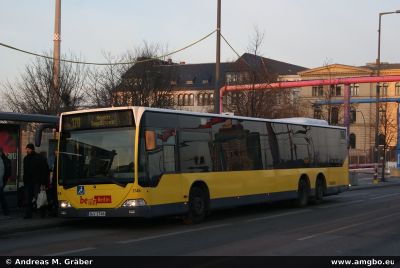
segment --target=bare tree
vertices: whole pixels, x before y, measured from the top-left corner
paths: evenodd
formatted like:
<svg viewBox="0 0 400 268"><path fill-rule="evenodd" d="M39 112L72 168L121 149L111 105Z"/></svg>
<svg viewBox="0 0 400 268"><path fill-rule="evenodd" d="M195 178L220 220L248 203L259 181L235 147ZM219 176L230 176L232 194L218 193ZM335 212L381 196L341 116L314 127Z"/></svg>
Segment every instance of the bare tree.
<svg viewBox="0 0 400 268"><path fill-rule="evenodd" d="M390 152L396 149L389 146L394 143L397 139L397 113L396 109L388 109L389 104L386 101L385 103L381 103L380 108L380 118L379 123L380 121L379 133L378 138L379 136L379 143L381 151L380 155L382 156L382 170L381 172L383 181L385 178L385 167L387 159L386 152Z"/></svg>
<svg viewBox="0 0 400 268"><path fill-rule="evenodd" d="M171 82L174 78L174 68L171 67L169 62L157 58L157 55L162 51L159 45L151 45L144 41L144 46L136 48L133 52L128 52L119 60L127 62L136 62L132 66L122 65L112 65L108 66L101 71L91 72L91 89L90 94L92 104L99 107L110 106L124 106L128 105L154 107L161 107L168 108L174 106L172 95L172 87ZM111 57L107 55L109 62Z"/></svg>
<svg viewBox="0 0 400 268"><path fill-rule="evenodd" d="M254 90L227 93L226 102L228 109L236 114L245 116L271 118L301 116L304 112L299 109L298 100L294 94L292 89L272 89ZM260 52L264 39L265 34L256 26L253 34L250 38L247 57L243 57L235 63L233 69L228 72L228 76L230 80L227 81L228 84L245 84L254 85L258 83L271 83L277 81L279 75L271 71L267 59L260 56Z"/></svg>
<svg viewBox="0 0 400 268"><path fill-rule="evenodd" d="M5 105L11 110L15 112L26 113L34 113L52 115L56 115L63 111L72 110L76 109L84 100L83 93L85 85L86 73L86 68L82 65L62 62L61 65L59 97L60 101L60 106L54 107L52 98L54 96L52 59L37 57L33 62L25 66L24 74L23 72L15 83L7 82L4 86L4 97Z"/></svg>
<svg viewBox="0 0 400 268"><path fill-rule="evenodd" d="M118 106L117 98L114 98L115 90L121 83L123 74L128 70L130 66L123 64L119 64L115 65L116 60L121 62L131 60L126 56L122 57L118 60L112 57L110 53L105 53L104 56L109 64L103 67L97 68L92 68L89 73L88 78L89 88L87 92L87 96L90 104L96 107L105 107Z"/></svg>

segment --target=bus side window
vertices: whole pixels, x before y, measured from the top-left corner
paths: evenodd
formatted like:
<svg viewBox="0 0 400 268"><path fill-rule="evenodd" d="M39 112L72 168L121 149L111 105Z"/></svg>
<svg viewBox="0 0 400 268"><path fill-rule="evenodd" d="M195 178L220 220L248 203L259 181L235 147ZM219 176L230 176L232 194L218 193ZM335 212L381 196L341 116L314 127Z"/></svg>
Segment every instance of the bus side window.
<svg viewBox="0 0 400 268"><path fill-rule="evenodd" d="M176 171L175 155L176 145L176 130L171 128L158 128L154 129L145 131L146 153L146 160L148 168L148 178L150 186L156 186L159 180L164 173L170 173Z"/></svg>

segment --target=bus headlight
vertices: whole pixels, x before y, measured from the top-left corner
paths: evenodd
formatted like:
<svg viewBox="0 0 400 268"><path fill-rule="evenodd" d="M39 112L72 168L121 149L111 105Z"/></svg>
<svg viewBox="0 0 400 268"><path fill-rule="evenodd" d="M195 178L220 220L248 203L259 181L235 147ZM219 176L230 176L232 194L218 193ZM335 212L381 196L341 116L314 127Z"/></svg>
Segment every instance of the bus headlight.
<svg viewBox="0 0 400 268"><path fill-rule="evenodd" d="M128 200L123 203L122 207L132 207L145 206L146 204L145 200L143 199L130 199L132 200Z"/></svg>
<svg viewBox="0 0 400 268"><path fill-rule="evenodd" d="M71 208L72 206L70 203L70 202L64 200L60 200L59 203L59 207L63 209L67 208Z"/></svg>

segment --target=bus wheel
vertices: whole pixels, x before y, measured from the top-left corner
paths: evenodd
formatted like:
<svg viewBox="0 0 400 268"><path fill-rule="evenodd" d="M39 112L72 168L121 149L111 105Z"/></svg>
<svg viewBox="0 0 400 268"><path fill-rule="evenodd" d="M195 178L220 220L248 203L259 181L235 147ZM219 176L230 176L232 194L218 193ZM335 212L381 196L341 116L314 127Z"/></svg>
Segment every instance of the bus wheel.
<svg viewBox="0 0 400 268"><path fill-rule="evenodd" d="M323 201L324 191L324 184L322 179L318 179L316 183L315 192L315 196L313 202L315 204L319 204Z"/></svg>
<svg viewBox="0 0 400 268"><path fill-rule="evenodd" d="M298 192L296 202L296 206L299 207L304 207L308 204L309 198L309 187L307 182L305 179L301 179L299 182L298 187Z"/></svg>
<svg viewBox="0 0 400 268"><path fill-rule="evenodd" d="M198 187L194 187L190 190L189 199L189 210L187 214L188 215L185 215L183 220L185 224L196 224L202 222L205 218L207 213L208 201L208 197L204 190L202 188Z"/></svg>

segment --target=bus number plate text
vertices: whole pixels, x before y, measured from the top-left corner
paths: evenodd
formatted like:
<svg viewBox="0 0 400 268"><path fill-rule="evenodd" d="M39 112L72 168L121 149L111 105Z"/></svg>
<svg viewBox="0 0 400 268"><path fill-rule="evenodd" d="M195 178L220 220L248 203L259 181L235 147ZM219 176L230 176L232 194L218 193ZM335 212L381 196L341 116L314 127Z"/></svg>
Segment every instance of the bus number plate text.
<svg viewBox="0 0 400 268"><path fill-rule="evenodd" d="M89 211L88 216L91 217L105 217L106 215L106 211Z"/></svg>

